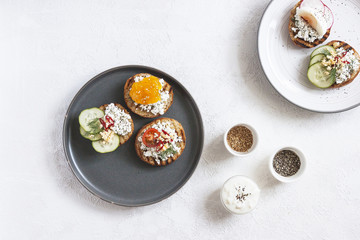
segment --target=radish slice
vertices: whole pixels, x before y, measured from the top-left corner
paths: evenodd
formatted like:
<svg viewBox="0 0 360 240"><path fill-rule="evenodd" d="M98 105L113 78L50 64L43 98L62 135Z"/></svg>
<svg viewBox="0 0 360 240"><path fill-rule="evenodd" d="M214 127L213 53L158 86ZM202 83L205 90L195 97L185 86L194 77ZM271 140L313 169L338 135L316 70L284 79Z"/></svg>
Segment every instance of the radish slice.
<svg viewBox="0 0 360 240"><path fill-rule="evenodd" d="M322 12L324 13L324 20L326 21L327 25L327 29L331 29L334 23L334 17L332 12L330 8L321 1L323 0L302 0L300 4L300 9L317 9Z"/></svg>
<svg viewBox="0 0 360 240"><path fill-rule="evenodd" d="M324 9L325 4L320 0L302 0L301 5L300 3L300 8L306 7L311 8L320 9L318 10L323 9Z"/></svg>
<svg viewBox="0 0 360 240"><path fill-rule="evenodd" d="M332 19L328 22L330 22L329 29L331 29L334 23L334 18L333 14L331 10L328 6L324 5L325 7L324 17L325 16L327 16L327 13L331 18Z"/></svg>

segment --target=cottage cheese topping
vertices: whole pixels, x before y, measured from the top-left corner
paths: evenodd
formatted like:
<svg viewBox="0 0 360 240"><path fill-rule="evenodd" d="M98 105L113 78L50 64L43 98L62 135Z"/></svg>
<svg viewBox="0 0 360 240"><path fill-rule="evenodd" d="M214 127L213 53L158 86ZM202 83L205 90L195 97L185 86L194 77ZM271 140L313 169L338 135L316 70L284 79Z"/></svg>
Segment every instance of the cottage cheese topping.
<svg viewBox="0 0 360 240"><path fill-rule="evenodd" d="M238 214L243 214L249 212L255 208L257 204L260 194L260 190L257 185L257 184L247 177L243 176L234 176L225 182L221 191L221 198L222 202L226 209L233 213Z"/></svg>
<svg viewBox="0 0 360 240"><path fill-rule="evenodd" d="M141 110L148 112L150 112L155 115L159 114L162 115L165 113L165 108L167 104L167 102L170 97L169 92L167 91L161 91L160 93L161 99L160 101L152 104L142 105L144 104L138 104Z"/></svg>
<svg viewBox="0 0 360 240"><path fill-rule="evenodd" d="M148 104L144 105L145 104L139 104L135 102L133 103L137 106L143 111L150 112L155 115L159 114L162 115L165 113L165 109L167 105L167 103L170 97L169 91L164 91L163 88L160 91L160 94L161 100L157 102L152 104ZM134 79L135 82L138 82L144 79L144 77L145 76L136 76ZM162 86L163 87L165 86L165 82L163 79L159 79L159 81ZM145 77L149 77L151 75L146 75Z"/></svg>
<svg viewBox="0 0 360 240"><path fill-rule="evenodd" d="M329 72L329 74L331 70L335 68L336 72L335 74L336 84L339 84L349 80L353 72L358 70L360 66L359 60L355 57L354 50L350 50L348 51L341 47L336 49L336 54L332 55L327 55L327 56L322 62L322 64L326 67ZM338 43L335 43L335 48Z"/></svg>
<svg viewBox="0 0 360 240"><path fill-rule="evenodd" d="M133 81L138 82L142 80L146 77L150 77L150 75L149 74L145 74L147 75L137 76L133 79L135 80Z"/></svg>
<svg viewBox="0 0 360 240"><path fill-rule="evenodd" d="M338 48L337 50L336 48L337 54L338 56L342 56L345 55L342 59L342 60L338 65L337 63L336 78L336 83L339 84L349 79L354 71L357 71L360 65L358 60L354 54L354 53L353 49L347 52L342 48Z"/></svg>
<svg viewBox="0 0 360 240"><path fill-rule="evenodd" d="M140 148L143 152L145 157L153 157L157 163L158 164L160 164L160 161L165 161L170 157L171 157L180 152L181 148L179 147L179 143L183 141L181 137L177 135L176 130L171 127L171 123L167 121L161 121L163 122L156 123L151 126L151 128L155 128L157 130L162 134L163 130L168 134L164 135L163 134L161 135L165 138L169 139L168 143L164 145L161 149L158 149L158 147L148 147L144 144L142 140L143 134L139 136L138 140L141 144Z"/></svg>
<svg viewBox="0 0 360 240"><path fill-rule="evenodd" d="M111 103L106 107L105 112L105 116L107 116L111 117L114 121L114 126L110 127L110 129L116 133L116 134L124 136L131 132L132 127L130 119L132 117L123 110L119 108L113 103Z"/></svg>
<svg viewBox="0 0 360 240"><path fill-rule="evenodd" d="M331 12L327 11L320 10L316 8L299 8L299 6L296 10L295 19L295 27L292 28L292 31L296 33L295 38L299 38L303 39L308 42L313 42L317 39L321 39L323 37L327 30L331 25L332 17ZM311 15L312 19L316 22L317 30L315 29L307 22L300 16L306 14Z"/></svg>

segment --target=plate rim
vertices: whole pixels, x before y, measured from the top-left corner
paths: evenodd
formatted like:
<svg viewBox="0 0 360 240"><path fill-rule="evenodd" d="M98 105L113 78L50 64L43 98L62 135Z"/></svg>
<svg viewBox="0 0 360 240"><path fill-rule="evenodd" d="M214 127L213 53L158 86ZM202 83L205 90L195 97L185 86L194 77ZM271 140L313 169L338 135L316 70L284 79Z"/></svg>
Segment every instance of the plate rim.
<svg viewBox="0 0 360 240"><path fill-rule="evenodd" d="M333 110L329 111L316 109L303 106L289 99L282 93L277 89L270 79L266 70L266 69L263 64L262 55L260 51L260 45L261 43L260 38L260 34L262 27L264 23L264 17L266 13L271 6L274 2L279 1L277 0L271 0L268 4L264 11L260 20L260 22L257 33L257 45L258 55L260 62L261 67L266 77L266 78L271 85L277 92L281 96L286 100L294 105L306 110L313 112L320 113L325 113L327 114L344 112L355 108L359 106L360 106L360 102L351 106L337 110Z"/></svg>
<svg viewBox="0 0 360 240"><path fill-rule="evenodd" d="M111 68L101 72L93 77L89 80L80 88L72 99L65 114L64 121L63 119L62 140L63 150L64 150L66 161L72 172L79 183L92 194L96 197L108 203L119 206L126 207L138 207L150 205L157 203L164 200L168 198L174 194L178 191L187 183L194 173L197 168L201 158L203 152L204 144L204 126L202 118L201 113L194 99L190 93L178 80L167 73L161 70L151 67L143 65L138 65L123 65ZM170 76L175 83L179 85L182 89L190 98L189 98L194 108L195 114L198 118L200 125L200 148L199 155L195 161L194 165L188 173L186 177L182 181L173 191L166 195L156 200L144 203L134 204L126 204L118 202L114 202L107 199L101 196L92 190L82 182L79 176L80 172L74 169L70 161L70 157L66 149L66 144L67 142L65 138L66 132L67 122L68 116L72 106L79 95L84 89L94 81L103 75L105 75L110 72L128 68L142 68L153 71L156 71L164 75Z"/></svg>

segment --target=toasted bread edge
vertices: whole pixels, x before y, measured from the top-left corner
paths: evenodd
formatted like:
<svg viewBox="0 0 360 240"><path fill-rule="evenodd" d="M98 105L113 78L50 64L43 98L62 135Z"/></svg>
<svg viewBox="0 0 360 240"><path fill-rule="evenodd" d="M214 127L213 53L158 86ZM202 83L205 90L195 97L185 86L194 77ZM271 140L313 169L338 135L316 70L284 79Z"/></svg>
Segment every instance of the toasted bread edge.
<svg viewBox="0 0 360 240"><path fill-rule="evenodd" d="M335 48L335 49L343 47L346 50L353 50L354 52L354 54L359 61L360 61L360 56L358 52L350 45L347 43L343 41L338 40L334 40L326 44ZM339 84L334 84L329 88L339 88L347 85L351 83L356 78L360 71L360 66L357 71L354 71L349 79ZM338 42L339 44L339 45L335 47L334 44L334 43Z"/></svg>
<svg viewBox="0 0 360 240"><path fill-rule="evenodd" d="M156 114L156 115L150 112L147 112L142 110L136 106L134 101L131 98L129 94L131 87L134 82L134 78L137 76L145 75L150 75L152 74L144 73L140 73L133 76L126 81L124 88L124 96L125 102L129 109L134 113L142 117L149 118L153 118L161 116L159 115L161 114ZM168 84L164 79L165 83L164 89L168 91L170 96L165 108L164 113L166 113L171 106L172 105L174 96L173 89L170 84Z"/></svg>
<svg viewBox="0 0 360 240"><path fill-rule="evenodd" d="M136 136L135 143L135 149L137 154L141 160L153 166L161 166L165 166L170 164L179 158L182 154L185 148L186 144L186 138L185 131L181 124L177 120L170 118L159 118L147 124L141 128L138 132ZM181 148L180 152L175 155L174 156L169 158L165 161L161 161L159 165L157 163L153 157L145 157L143 154L142 150L140 149L141 143L138 139L147 129L151 127L152 124L162 121L171 121L174 126L175 129L177 134L182 137L183 141L179 144L181 144L180 147Z"/></svg>

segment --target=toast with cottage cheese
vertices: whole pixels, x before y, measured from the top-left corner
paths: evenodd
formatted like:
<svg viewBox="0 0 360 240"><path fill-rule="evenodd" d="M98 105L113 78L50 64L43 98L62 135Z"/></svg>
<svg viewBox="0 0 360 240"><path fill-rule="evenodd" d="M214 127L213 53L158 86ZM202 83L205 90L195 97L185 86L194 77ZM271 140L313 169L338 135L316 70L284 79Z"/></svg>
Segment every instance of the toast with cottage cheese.
<svg viewBox="0 0 360 240"><path fill-rule="evenodd" d="M152 75L145 73L140 73L133 76L126 81L124 88L124 97L126 104L131 111L138 115L142 117L149 118L154 118L164 114L171 106L173 102L173 90L170 84L163 80L161 81L163 82L161 91L167 94L168 99L161 99L159 103L145 105L136 103L130 96L130 91L136 79L145 78Z"/></svg>
<svg viewBox="0 0 360 240"><path fill-rule="evenodd" d="M145 162L151 165L156 166L165 166L170 164L180 157L184 150L186 145L186 140L185 131L183 127L179 122L174 119L168 118L159 118L142 127L137 134L135 142L135 146L136 152L140 159ZM144 143L144 135L149 131L154 130L152 129L156 129L160 134L160 136L157 136L157 145L162 141L162 145L158 145L153 147L147 147ZM176 151L170 152L165 152L174 147ZM168 143L164 143L166 139ZM165 155L161 155L165 153Z"/></svg>
<svg viewBox="0 0 360 240"><path fill-rule="evenodd" d="M289 23L288 28L290 36L291 39L294 44L300 47L307 48L312 48L321 44L328 38L330 34L331 29L330 27L321 39L316 39L316 40L312 42L306 41L303 39L295 37L299 30L295 31L292 30L297 27L295 25L295 20L296 10L300 5L302 1L299 1L290 12Z"/></svg>
<svg viewBox="0 0 360 240"><path fill-rule="evenodd" d="M336 40L329 42L327 45L334 47L335 49L342 48L347 51L353 50L355 56L358 60L360 63L360 56L358 52L355 49L345 42L337 40ZM356 78L360 71L360 66L357 70L352 72L349 79L339 84L334 84L330 87L333 88L339 88L349 84L350 83Z"/></svg>
<svg viewBox="0 0 360 240"><path fill-rule="evenodd" d="M125 135L116 134L119 136L120 141L119 146L120 146L130 139L131 135L133 134L134 128L134 124L132 119L131 116L129 120L131 124L131 132L130 132ZM124 111L125 113L130 115L128 111L120 104L118 103L114 103L116 107L120 108L119 109ZM105 104L99 107L101 110L105 112L106 108L109 104Z"/></svg>

